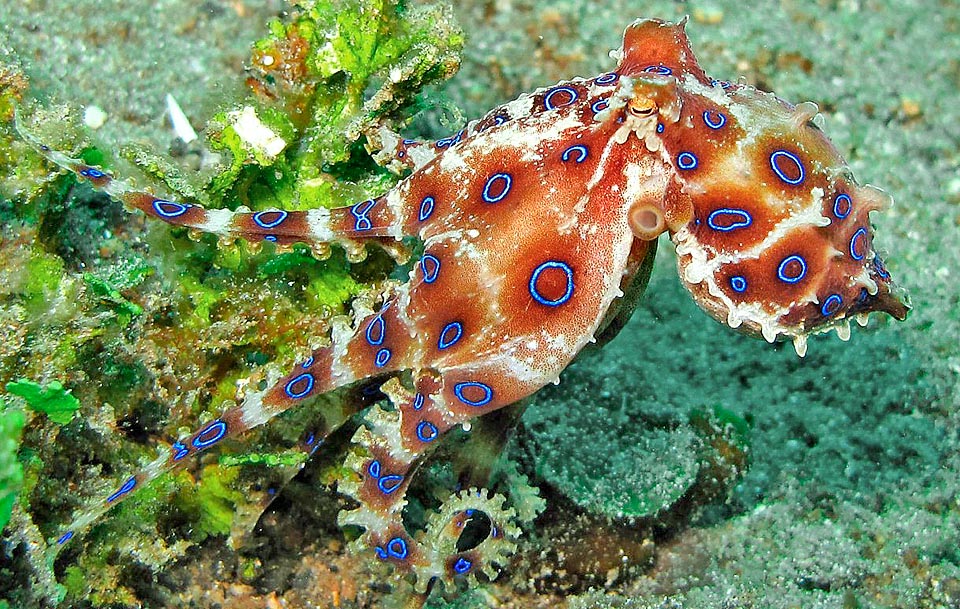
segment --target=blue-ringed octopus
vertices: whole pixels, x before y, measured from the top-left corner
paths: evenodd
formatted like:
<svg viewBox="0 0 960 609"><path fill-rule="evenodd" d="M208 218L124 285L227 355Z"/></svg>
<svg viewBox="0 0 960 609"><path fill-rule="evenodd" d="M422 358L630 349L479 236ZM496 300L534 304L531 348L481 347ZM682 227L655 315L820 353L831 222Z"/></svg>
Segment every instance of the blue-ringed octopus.
<svg viewBox="0 0 960 609"><path fill-rule="evenodd" d="M683 25L648 19L627 26L615 69L591 78L577 78L524 94L440 141L409 141L382 127L367 136L392 169L410 172L395 188L378 197L335 209L232 211L161 198L48 148L24 134L44 155L130 207L164 222L226 237L287 244L306 243L322 255L336 244L357 258L368 244L387 247L412 236L424 247L406 282L384 295L377 310L350 323L334 323L328 343L265 390L247 389L239 403L179 441L145 469L126 478L112 494L82 513L54 543L61 545L136 490L187 459L323 393L366 379L380 380L393 408L374 406L352 440L362 448L346 458L351 473L338 487L360 504L339 516L339 523L364 529L356 543L402 572L415 574L419 588L481 570L493 576L514 548L517 529L502 501L474 488L453 496L450 518L431 533L450 541L429 544L406 529L402 517L412 473L448 430L526 398L558 377L584 347L620 329L644 287L659 236L666 232L676 247L680 279L701 308L721 323L767 340L790 339L802 357L809 335L833 329L846 340L851 319L862 321L874 310L904 320L909 308L874 249L869 213L887 207L890 197L875 187L857 185L850 170L818 126L815 103L793 105L750 86L712 79L701 69L690 48ZM459 550L454 542L472 510L486 507L491 525L486 538L473 548Z"/></svg>

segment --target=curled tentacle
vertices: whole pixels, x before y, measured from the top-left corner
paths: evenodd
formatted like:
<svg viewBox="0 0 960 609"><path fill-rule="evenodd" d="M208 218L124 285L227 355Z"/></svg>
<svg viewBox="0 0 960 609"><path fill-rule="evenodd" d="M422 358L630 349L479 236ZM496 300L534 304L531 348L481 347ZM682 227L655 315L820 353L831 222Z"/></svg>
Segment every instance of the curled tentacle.
<svg viewBox="0 0 960 609"><path fill-rule="evenodd" d="M495 579L499 573L498 567L505 567L516 550L520 530L516 523L517 517L514 508L505 508L505 496L498 494L489 495L488 490L473 487L453 495L441 505L440 509L430 516L425 532L421 540L428 560L426 565L415 569L417 580L416 586L419 591L424 591L431 580L435 578L451 589L457 579L481 572L489 579ZM468 527L468 522L482 513L490 524L484 538L475 546L462 549L463 536Z"/></svg>
<svg viewBox="0 0 960 609"><path fill-rule="evenodd" d="M373 549L380 560L392 565L400 572L414 574L418 591L424 592L432 580L439 580L449 587L458 579L480 571L492 580L515 550L519 529L515 511L504 507L505 499L499 495L489 496L488 491L475 488L455 494L431 517L423 534L417 537L406 530L402 516L409 482L417 466L432 447L436 438L452 426L441 418L429 419L430 415L441 410L428 392L414 393L403 387L397 379L392 379L381 388L400 408L390 411L374 406L367 415L367 423L359 428L352 439L357 448L348 455L344 466L355 474L340 480L338 491L357 500L360 505L355 509L339 513L338 524L362 527L364 531L352 544L354 550ZM483 513L490 525L485 536L477 545L464 547L461 537L467 528L467 522ZM422 377L418 384L421 388L429 382L429 377ZM421 421L415 427L411 420ZM425 426L427 420L437 421Z"/></svg>

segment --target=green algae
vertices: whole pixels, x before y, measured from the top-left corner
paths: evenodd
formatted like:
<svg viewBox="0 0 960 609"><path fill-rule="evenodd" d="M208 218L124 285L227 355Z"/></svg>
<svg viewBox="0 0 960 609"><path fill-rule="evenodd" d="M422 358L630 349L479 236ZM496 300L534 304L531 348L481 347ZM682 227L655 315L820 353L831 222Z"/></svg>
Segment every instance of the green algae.
<svg viewBox="0 0 960 609"><path fill-rule="evenodd" d="M230 467L244 465L265 465L269 467L288 466L298 466L303 464L309 456L305 453L299 452L289 453L290 454L260 453L250 453L239 455L224 455L219 460L219 464Z"/></svg>
<svg viewBox="0 0 960 609"><path fill-rule="evenodd" d="M16 500L24 481L23 469L17 458L17 453L20 442L21 433L25 423L25 417L23 413L7 406L6 400L0 399L0 532L4 529L9 521L13 505Z"/></svg>
<svg viewBox="0 0 960 609"><path fill-rule="evenodd" d="M211 464L204 467L198 484L187 486L180 495L177 501L188 514L194 512L194 526L190 537L196 542L202 541L212 535L226 535L230 533L234 520L237 505L243 502L243 493L233 486L237 481L241 471L237 468Z"/></svg>
<svg viewBox="0 0 960 609"><path fill-rule="evenodd" d="M74 417L80 406L79 401L58 381L52 381L44 386L29 380L23 379L6 384L6 391L23 398L30 409L36 412L45 414L52 422L62 425L69 423Z"/></svg>
<svg viewBox="0 0 960 609"><path fill-rule="evenodd" d="M57 256L40 251L34 250L26 262L25 279L21 287L21 292L30 313L39 314L48 309L50 301L56 300L64 275L64 268L63 261Z"/></svg>
<svg viewBox="0 0 960 609"><path fill-rule="evenodd" d="M136 257L102 269L96 273L83 273L82 277L84 282L94 295L109 303L116 314L122 318L117 322L124 327L132 318L143 313L143 308L135 303L131 302L124 297L122 292L135 287L155 271L142 257Z"/></svg>

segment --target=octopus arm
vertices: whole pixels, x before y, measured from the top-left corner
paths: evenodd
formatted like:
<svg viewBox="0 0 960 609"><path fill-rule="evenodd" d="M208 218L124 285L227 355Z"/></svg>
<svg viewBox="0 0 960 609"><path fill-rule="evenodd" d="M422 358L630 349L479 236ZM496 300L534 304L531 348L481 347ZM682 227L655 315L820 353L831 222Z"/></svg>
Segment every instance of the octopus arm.
<svg viewBox="0 0 960 609"><path fill-rule="evenodd" d="M402 264L408 255L400 243L403 226L396 218L402 204L391 193L335 209L320 208L302 211L290 211L273 208L254 212L243 208L236 210L206 208L198 204L165 199L145 190L138 189L129 181L116 178L111 173L47 147L17 123L17 127L24 139L49 161L74 174L82 181L120 201L129 209L136 209L151 217L171 225L189 228L199 232L215 234L227 240L241 238L253 242L271 242L282 248L298 242L309 245L320 260L329 257L331 244L342 246L351 261L362 260L366 254L363 244L367 242L377 243Z"/></svg>
<svg viewBox="0 0 960 609"><path fill-rule="evenodd" d="M653 268L657 247L657 240L649 241L635 240L621 286L624 296L611 307L602 321L596 336L596 347L601 348L616 337L628 322L647 286Z"/></svg>

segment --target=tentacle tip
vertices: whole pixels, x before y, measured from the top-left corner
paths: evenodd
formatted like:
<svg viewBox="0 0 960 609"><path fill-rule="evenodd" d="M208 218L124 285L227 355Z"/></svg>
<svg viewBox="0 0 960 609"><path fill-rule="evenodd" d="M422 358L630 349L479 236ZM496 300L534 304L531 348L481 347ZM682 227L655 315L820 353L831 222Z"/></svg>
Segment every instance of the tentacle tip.
<svg viewBox="0 0 960 609"><path fill-rule="evenodd" d="M804 357L807 351L807 336L803 334L793 336L793 345L798 356L802 358Z"/></svg>
<svg viewBox="0 0 960 609"><path fill-rule="evenodd" d="M885 191L872 185L867 184L858 188L857 197L862 200L868 212L873 211L888 211L893 205L893 197Z"/></svg>
<svg viewBox="0 0 960 609"><path fill-rule="evenodd" d="M790 119L796 128L801 128L806 125L808 121L814 120L819 114L819 108L817 104L811 101L807 101L796 105L793 109L792 114Z"/></svg>

